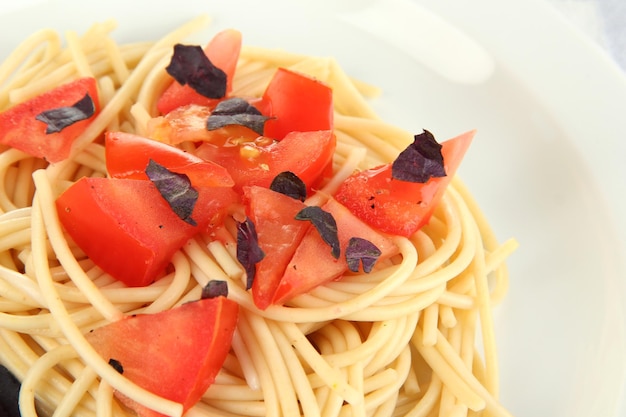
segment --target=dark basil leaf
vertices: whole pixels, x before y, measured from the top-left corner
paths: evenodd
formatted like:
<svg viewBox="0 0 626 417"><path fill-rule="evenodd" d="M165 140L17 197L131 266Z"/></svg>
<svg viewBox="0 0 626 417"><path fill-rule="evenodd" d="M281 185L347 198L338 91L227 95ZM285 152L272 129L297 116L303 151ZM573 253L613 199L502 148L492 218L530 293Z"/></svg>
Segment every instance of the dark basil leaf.
<svg viewBox="0 0 626 417"><path fill-rule="evenodd" d="M258 244L258 239L254 223L247 217L246 220L238 224L237 233L237 258L244 268L246 272L246 289L251 289L256 272L256 264L262 260L265 256L265 254Z"/></svg>
<svg viewBox="0 0 626 417"><path fill-rule="evenodd" d="M4 366L0 364L0 415L7 417L20 417L21 415L19 409L19 393L21 385L18 379Z"/></svg>
<svg viewBox="0 0 626 417"><path fill-rule="evenodd" d="M278 174L272 181L269 188L274 191L278 192L301 201L305 201L307 192L305 183L295 174L289 171L285 171Z"/></svg>
<svg viewBox="0 0 626 417"><path fill-rule="evenodd" d="M124 370L122 365L118 360L111 358L110 358L108 362L108 364L114 368L118 373L123 374Z"/></svg>
<svg viewBox="0 0 626 417"><path fill-rule="evenodd" d="M337 230L337 225L335 220L331 213L325 211L317 206L306 207L296 214L295 218L298 220L308 220L315 226L323 240L331 247L331 253L334 258L338 259L340 255L340 245Z"/></svg>
<svg viewBox="0 0 626 417"><path fill-rule="evenodd" d="M174 53L166 70L180 85L188 85L204 97L216 99L226 96L227 76L225 72L213 65L200 46L176 44L174 47Z"/></svg>
<svg viewBox="0 0 626 417"><path fill-rule="evenodd" d="M432 177L442 177L446 176L443 163L443 157L441 151L441 146L430 132L425 130L422 134L414 135L414 142L401 152L392 165L392 178L404 181L418 183L425 183Z"/></svg>
<svg viewBox="0 0 626 417"><path fill-rule="evenodd" d="M359 263L362 263L364 272L369 274L381 254L380 249L368 240L357 237L352 237L349 241L346 250L346 261L351 272L359 272Z"/></svg>
<svg viewBox="0 0 626 417"><path fill-rule="evenodd" d="M79 121L89 119L95 112L95 105L90 95L87 92L84 97L71 106L57 108L44 111L38 114L35 119L47 124L46 134L56 133L73 124Z"/></svg>
<svg viewBox="0 0 626 417"><path fill-rule="evenodd" d="M212 280L207 283L207 285L202 288L201 299L207 299L216 298L220 296L228 297L228 285L226 281L216 280Z"/></svg>
<svg viewBox="0 0 626 417"><path fill-rule="evenodd" d="M146 175L154 183L161 195L168 203L174 212L184 221L194 226L198 225L191 216L196 203L198 199L198 191L193 188L187 175L173 172L169 170L165 167L150 159L149 163L145 170Z"/></svg>
<svg viewBox="0 0 626 417"><path fill-rule="evenodd" d="M235 97L223 101L218 104L207 120L206 128L210 131L231 125L240 125L248 128L254 131L259 135L263 135L265 122L270 118L262 115L260 111L245 100L241 98Z"/></svg>

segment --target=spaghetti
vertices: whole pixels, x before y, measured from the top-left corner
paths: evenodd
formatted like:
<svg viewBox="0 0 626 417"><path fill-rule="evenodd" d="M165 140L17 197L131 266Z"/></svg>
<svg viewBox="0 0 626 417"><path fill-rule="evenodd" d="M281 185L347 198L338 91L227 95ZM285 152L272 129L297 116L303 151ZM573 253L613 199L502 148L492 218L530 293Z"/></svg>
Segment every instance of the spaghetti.
<svg viewBox="0 0 626 417"><path fill-rule="evenodd" d="M199 17L154 43L118 44L110 37L114 22L97 24L81 37L71 32L66 35L66 48L59 34L46 29L29 37L0 67L0 110L78 77L93 76L98 80L102 111L77 140L69 159L51 166L16 149L5 148L0 155L0 362L22 381L20 404L23 417L35 416L37 409L47 415L123 416L128 413L112 396L115 390L166 415L180 415L180 405L156 396L121 376L96 353L83 336L89 330L129 314L158 312L199 298L202 287L212 278L229 282L229 297L240 305L241 312L231 351L216 380L197 405L187 412L188 416L510 416L498 400L498 371L491 309L503 298L507 288L506 257L516 248L513 239L500 245L461 180L454 178L430 223L410 238L394 238L401 254L373 273L352 275L320 287L291 301L288 306L273 306L259 311L240 281L244 271L236 259L234 221L227 221L224 244L200 234L174 255L170 274L144 288L127 288L102 271L67 238L56 216L54 199L70 183L83 176L106 176L102 133L108 129L143 134L150 116L156 115L155 101L169 80L164 71L173 45L208 23ZM321 201L355 170L391 161L413 136L378 119L365 100L377 90L348 77L334 60L244 46L237 68L233 96L260 96L276 68L285 67L315 76L332 87L335 106L335 129L338 141L334 162L334 177L308 203Z"/></svg>

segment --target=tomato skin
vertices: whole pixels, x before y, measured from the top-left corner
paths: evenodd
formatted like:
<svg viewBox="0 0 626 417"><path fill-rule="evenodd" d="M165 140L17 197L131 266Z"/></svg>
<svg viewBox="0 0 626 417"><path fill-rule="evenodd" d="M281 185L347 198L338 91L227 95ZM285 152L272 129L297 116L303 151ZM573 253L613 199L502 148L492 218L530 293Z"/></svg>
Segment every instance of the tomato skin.
<svg viewBox="0 0 626 417"><path fill-rule="evenodd" d="M96 79L89 77L83 77L62 85L10 108L0 114L0 143L18 149L36 157L43 158L52 163L62 161L69 156L74 141L91 121L95 118L100 108ZM34 118L41 112L61 107L71 106L84 97L87 92L94 102L95 112L90 118L76 122L58 132L46 134L47 124Z"/></svg>
<svg viewBox="0 0 626 417"><path fill-rule="evenodd" d="M337 224L338 235L341 251L340 258L336 259L332 256L330 246L323 240L315 227L310 227L307 231L286 268L283 276L272 300L273 304L283 304L298 295L306 293L318 286L339 278L349 270L345 255L349 240L353 237L359 237L370 241L382 252L377 261L383 261L398 253L398 248L392 240L376 231L359 219L344 206L335 200L331 198L321 208L332 214Z"/></svg>
<svg viewBox="0 0 626 417"><path fill-rule="evenodd" d="M165 398L183 404L183 413L195 404L214 381L228 354L238 319L239 308L237 303L224 297L218 297L183 304L178 307L155 314L142 314L131 316L98 328L87 334L86 338L100 355L106 360L114 359L122 365L124 376L143 388ZM156 417L162 415L116 392L117 398L141 417Z"/></svg>
<svg viewBox="0 0 626 417"><path fill-rule="evenodd" d="M199 226L193 226L180 219L172 210L151 181L128 179L91 178L83 177L71 186L57 198L56 203L59 219L67 232L81 249L99 266L114 277L129 286L144 286L151 283L160 276L175 252L191 237L200 231L205 229L213 213L203 208L210 206L212 197L208 194L201 191L192 216Z"/></svg>
<svg viewBox="0 0 626 417"><path fill-rule="evenodd" d="M204 159L212 161L226 168L235 182L234 189L240 193L244 186L258 185L268 187L275 176L284 171L290 171L297 175L309 188L315 187L323 179L323 175L327 172L327 166L331 163L336 145L336 137L332 131L311 131L309 132L290 132L285 138L278 142L272 142L268 145L258 145L253 142L231 146L219 146L209 143L203 143L196 151L196 155Z"/></svg>
<svg viewBox="0 0 626 417"><path fill-rule="evenodd" d="M280 67L276 72L265 91L260 105L262 113L271 117L265 124L264 135L273 138L280 140L293 131L304 131L333 130L333 110L332 89L323 83L308 76Z"/></svg>
<svg viewBox="0 0 626 417"><path fill-rule="evenodd" d="M227 76L227 96L232 90L232 82L240 52L242 40L242 36L240 32L234 29L227 29L216 34L212 40L208 43L204 49L205 53L211 62L218 68L225 72ZM213 99L203 96L187 85L182 85L175 81L172 82L159 98L157 102L157 110L162 114L166 114L178 107L189 104L197 104L211 107L215 107L221 99Z"/></svg>
<svg viewBox="0 0 626 417"><path fill-rule="evenodd" d="M391 163L382 166L357 173L346 179L335 194L335 198L347 207L357 216L376 229L389 233L407 237L412 235L428 222L434 210L443 196L474 136L475 131L470 131L441 143L446 177L432 178L425 183L413 183L392 179L391 172Z"/></svg>
<svg viewBox="0 0 626 417"><path fill-rule="evenodd" d="M194 186L215 187L232 187L234 181L226 169L210 161L207 161L173 146L167 145L148 138L133 134L121 132L106 132L105 139L106 164L109 175L114 178L148 179L145 173L145 169L151 159L174 172L186 174Z"/></svg>
<svg viewBox="0 0 626 417"><path fill-rule="evenodd" d="M255 225L259 245L265 254L265 258L256 264L256 273L251 290L254 302L257 307L264 310L271 304L277 287L292 256L307 230L310 226L310 222L296 220L295 215L306 206L300 201L264 187L253 186L244 188L244 200L246 204L248 216Z"/></svg>

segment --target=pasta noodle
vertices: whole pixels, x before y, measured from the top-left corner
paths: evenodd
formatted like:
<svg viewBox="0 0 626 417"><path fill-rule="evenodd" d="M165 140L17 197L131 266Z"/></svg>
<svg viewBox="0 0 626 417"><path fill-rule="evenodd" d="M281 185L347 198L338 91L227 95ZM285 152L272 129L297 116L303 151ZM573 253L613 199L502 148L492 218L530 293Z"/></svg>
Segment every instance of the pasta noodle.
<svg viewBox="0 0 626 417"><path fill-rule="evenodd" d="M68 31L64 41L58 33L46 29L31 36L0 66L0 110L75 78L87 75L97 77L102 111L77 140L69 160L51 165L12 148L2 149L0 163L0 361L22 381L20 404L23 417L35 417L37 410L47 415L122 416L128 413L112 396L115 390L166 415L181 415L181 406L138 387L110 367L85 340L86 331L130 314L159 312L198 298L202 287L212 278L229 282L229 297L242 307L231 351L215 382L187 415L192 416L510 416L498 399L498 367L491 308L503 298L507 288L506 257L517 247L513 239L500 244L460 179L454 178L431 222L410 238L394 237L401 254L373 273L350 275L295 298L288 306L258 310L241 282L243 269L236 259L233 221L228 220L220 242L200 234L174 255L170 274L144 288L126 288L98 268L65 234L56 216L54 201L62 190L82 176L106 176L102 133L108 129L143 134L148 119L156 114L155 101L169 80L164 72L173 46L207 23L205 18L197 18L156 42L117 44L110 35L115 22L96 23L83 37ZM234 81L234 96L260 96L277 66L283 66L315 76L333 87L337 143L333 178L307 203L319 203L356 169L391 161L413 136L378 119L366 101L378 89L350 78L333 58L309 57L277 50L243 46Z"/></svg>

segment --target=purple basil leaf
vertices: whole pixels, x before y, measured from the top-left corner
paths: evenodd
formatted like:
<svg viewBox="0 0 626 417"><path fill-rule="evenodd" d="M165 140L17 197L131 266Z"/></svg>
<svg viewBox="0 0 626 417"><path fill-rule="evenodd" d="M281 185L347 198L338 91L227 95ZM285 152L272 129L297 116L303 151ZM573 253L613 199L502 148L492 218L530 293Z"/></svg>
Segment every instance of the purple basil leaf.
<svg viewBox="0 0 626 417"><path fill-rule="evenodd" d="M349 241L345 254L347 263L351 272L359 272L359 264L362 263L364 272L369 274L381 254L380 249L368 240L357 237L352 237Z"/></svg>
<svg viewBox="0 0 626 417"><path fill-rule="evenodd" d="M226 281L216 280L210 280L202 289L201 295L201 299L209 299L216 298L220 296L228 297L228 285Z"/></svg>
<svg viewBox="0 0 626 417"><path fill-rule="evenodd" d="M392 164L392 178L404 181L418 183L425 183L432 177L442 177L446 176L443 163L443 157L441 151L441 146L430 132L424 130L423 134L414 135L414 142L401 152Z"/></svg>
<svg viewBox="0 0 626 417"><path fill-rule="evenodd" d="M325 211L317 206L306 207L296 214L295 218L298 220L308 220L315 226L323 240L331 247L331 253L334 258L338 259L340 255L340 245L337 230L337 225L335 220L331 213Z"/></svg>
<svg viewBox="0 0 626 417"><path fill-rule="evenodd" d="M181 85L188 85L197 92L203 96L214 99L222 98L226 95L227 77L225 72L213 65L200 46L176 44L174 47L174 52L169 65L166 67L166 71Z"/></svg>
<svg viewBox="0 0 626 417"><path fill-rule="evenodd" d="M207 120L206 128L210 131L231 125L240 125L248 128L254 131L259 135L263 135L265 122L270 118L262 115L260 111L245 100L241 98L235 97L220 102L213 111Z"/></svg>
<svg viewBox="0 0 626 417"><path fill-rule="evenodd" d="M289 171L285 171L278 174L272 181L269 188L274 191L278 192L301 201L305 201L307 192L305 183L295 174Z"/></svg>
<svg viewBox="0 0 626 417"><path fill-rule="evenodd" d="M193 188L187 175L173 172L169 170L165 167L150 159L149 163L145 170L147 176L157 188L161 195L168 203L174 212L184 221L194 226L198 225L191 216L198 198L198 192Z"/></svg>
<svg viewBox="0 0 626 417"><path fill-rule="evenodd" d="M252 286L256 272L256 264L262 260L265 256L265 254L258 244L258 238L254 224L248 217L246 220L238 224L237 233L237 258L244 268L246 272L246 289L250 289Z"/></svg>
<svg viewBox="0 0 626 417"><path fill-rule="evenodd" d="M95 105L90 95L87 92L84 97L71 106L61 107L44 111L38 114L35 119L47 124L46 134L50 134L59 132L65 128L79 121L89 119L95 112Z"/></svg>

